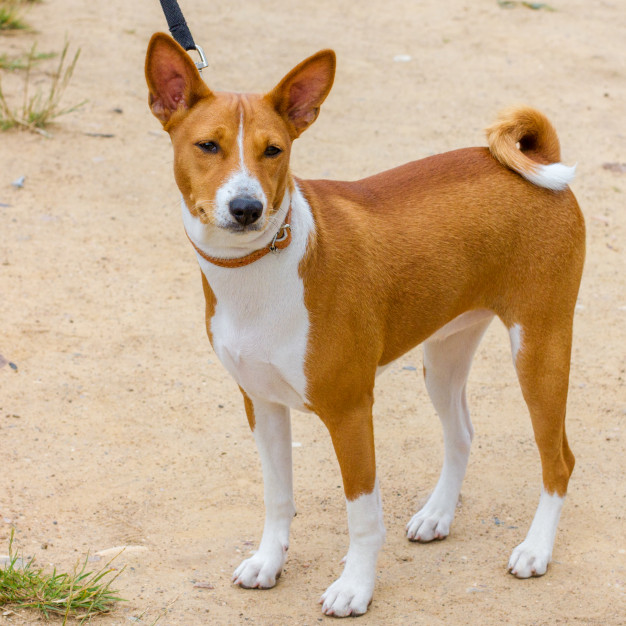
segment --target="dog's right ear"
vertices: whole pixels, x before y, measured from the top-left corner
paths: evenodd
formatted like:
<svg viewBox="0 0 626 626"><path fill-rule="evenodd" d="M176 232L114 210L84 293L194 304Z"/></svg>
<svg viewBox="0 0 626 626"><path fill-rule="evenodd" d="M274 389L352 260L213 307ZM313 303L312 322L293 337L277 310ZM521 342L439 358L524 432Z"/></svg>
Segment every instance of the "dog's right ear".
<svg viewBox="0 0 626 626"><path fill-rule="evenodd" d="M152 36L147 51L145 67L145 73L149 91L149 103L152 113L161 121L164 126L169 122L173 114L179 109L186 110L190 108L200 99L212 95L211 91L203 81L194 63L182 47L169 35L162 33L157 33Z"/></svg>

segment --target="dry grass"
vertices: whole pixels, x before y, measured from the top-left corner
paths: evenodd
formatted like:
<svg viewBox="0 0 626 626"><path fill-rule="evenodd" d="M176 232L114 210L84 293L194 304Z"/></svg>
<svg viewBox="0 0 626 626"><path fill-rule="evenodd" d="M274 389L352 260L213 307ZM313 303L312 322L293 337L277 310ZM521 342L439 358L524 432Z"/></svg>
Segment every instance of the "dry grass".
<svg viewBox="0 0 626 626"><path fill-rule="evenodd" d="M71 79L80 54L80 49L76 52L71 61L67 61L68 57L69 42L66 42L60 55L56 70L51 73L47 88L42 89L38 87L33 95L32 90L32 69L35 62L41 59L41 55L36 52L36 43L25 57L24 64L25 75L24 80L23 96L21 106L11 106L5 95L0 80L0 129L5 130L18 127L45 133L44 129L60 116L70 113L78 109L84 102L66 107L61 106L61 99Z"/></svg>
<svg viewBox="0 0 626 626"><path fill-rule="evenodd" d="M24 70L28 68L29 64L32 65L39 61L50 59L56 56L56 53L42 53L37 52L33 53L28 53L11 57L5 54L0 54L0 69L9 71Z"/></svg>

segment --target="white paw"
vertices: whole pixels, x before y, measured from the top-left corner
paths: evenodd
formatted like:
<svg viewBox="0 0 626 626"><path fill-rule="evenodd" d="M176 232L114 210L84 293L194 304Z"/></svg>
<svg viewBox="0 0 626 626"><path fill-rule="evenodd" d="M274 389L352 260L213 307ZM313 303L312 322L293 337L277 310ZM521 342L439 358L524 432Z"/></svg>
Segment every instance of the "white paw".
<svg viewBox="0 0 626 626"><path fill-rule="evenodd" d="M374 586L374 580L369 580L367 576L354 576L346 575L345 572L325 591L320 600L322 607L322 612L329 616L341 617L361 615L366 612L372 599Z"/></svg>
<svg viewBox="0 0 626 626"><path fill-rule="evenodd" d="M532 576L540 576L545 574L551 558L550 550L543 546L530 542L526 540L519 545L514 549L508 564L508 571L519 578L528 578Z"/></svg>
<svg viewBox="0 0 626 626"><path fill-rule="evenodd" d="M449 535L451 522L452 524L453 515L438 511L425 506L424 508L414 515L407 525L406 530L407 538L412 541L425 542L429 542L435 539L443 539Z"/></svg>
<svg viewBox="0 0 626 626"><path fill-rule="evenodd" d="M282 572L285 559L283 551L273 554L263 553L259 550L256 554L242 562L235 571L233 575L233 583L245 588L251 588L268 589L274 587Z"/></svg>

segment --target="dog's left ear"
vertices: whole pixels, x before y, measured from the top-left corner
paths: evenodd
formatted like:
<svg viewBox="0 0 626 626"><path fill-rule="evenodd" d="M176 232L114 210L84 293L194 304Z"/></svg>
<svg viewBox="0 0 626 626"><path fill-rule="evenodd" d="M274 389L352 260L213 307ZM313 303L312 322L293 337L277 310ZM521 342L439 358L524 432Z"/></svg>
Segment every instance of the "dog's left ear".
<svg viewBox="0 0 626 626"><path fill-rule="evenodd" d="M336 61L335 53L331 50L322 50L302 62L287 74L277 86L266 96L273 104L276 109L286 120L289 124L292 138L296 138L314 122L318 116L320 107L329 93L334 80Z"/></svg>
<svg viewBox="0 0 626 626"><path fill-rule="evenodd" d="M182 47L169 35L162 33L156 33L151 37L146 56L145 73L149 91L149 105L154 115L166 126L173 114L179 109L185 110L191 108L199 99L212 95L211 91L203 81L194 63Z"/></svg>

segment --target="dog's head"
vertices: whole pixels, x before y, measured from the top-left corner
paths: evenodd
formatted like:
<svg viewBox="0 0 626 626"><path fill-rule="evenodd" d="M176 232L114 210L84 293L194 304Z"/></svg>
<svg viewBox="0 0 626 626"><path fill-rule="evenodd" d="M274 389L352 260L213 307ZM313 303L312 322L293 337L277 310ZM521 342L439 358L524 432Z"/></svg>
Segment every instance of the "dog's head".
<svg viewBox="0 0 626 626"><path fill-rule="evenodd" d="M272 226L272 217L279 208L290 180L289 159L292 141L314 122L333 82L335 69L335 56L332 50L321 51L302 62L284 77L274 89L264 95L213 92L204 82L188 54L168 34L156 33L148 46L145 71L149 92L149 107L170 135L174 150L174 166L176 180L190 213L218 235L221 243L253 241Z"/></svg>

